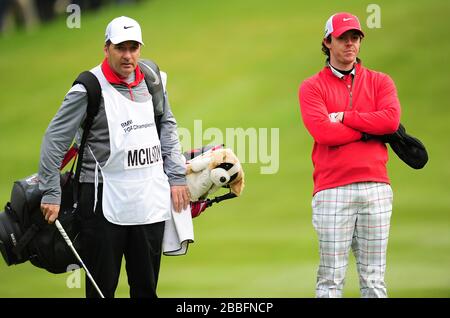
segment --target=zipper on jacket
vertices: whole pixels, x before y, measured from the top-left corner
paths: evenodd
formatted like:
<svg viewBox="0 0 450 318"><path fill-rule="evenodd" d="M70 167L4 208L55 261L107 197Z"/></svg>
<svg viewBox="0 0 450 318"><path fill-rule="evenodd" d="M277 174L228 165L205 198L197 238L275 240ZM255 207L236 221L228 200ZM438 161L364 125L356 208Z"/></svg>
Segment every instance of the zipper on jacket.
<svg viewBox="0 0 450 318"><path fill-rule="evenodd" d="M354 77L353 75L349 75L352 76L351 83L351 85L347 85L347 84L343 77L342 80L344 83L345 87L346 87L349 94L350 99L349 108L351 111L352 107L352 91L353 87Z"/></svg>

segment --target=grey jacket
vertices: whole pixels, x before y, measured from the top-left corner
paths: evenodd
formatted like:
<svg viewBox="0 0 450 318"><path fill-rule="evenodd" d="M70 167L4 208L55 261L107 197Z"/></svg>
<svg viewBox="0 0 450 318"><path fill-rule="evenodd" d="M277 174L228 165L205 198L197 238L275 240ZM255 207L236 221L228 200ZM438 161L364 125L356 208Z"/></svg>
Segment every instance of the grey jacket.
<svg viewBox="0 0 450 318"><path fill-rule="evenodd" d="M74 141L79 144L81 142L82 130L80 126L86 117L87 101L87 93L82 85L76 84L66 95L60 108L48 126L41 145L39 172L39 187L43 194L41 203L54 204L60 204L61 199L60 176L59 168L66 152ZM164 170L168 177L170 185L186 185L185 166L182 156L177 130L177 124L171 110L166 90L164 90L164 113L161 120L160 140L164 165ZM80 182L94 183L95 160L89 150L88 145L102 167L109 158L110 150L109 133L103 98L101 98L100 107L88 136L83 156L83 161L80 176ZM132 93L135 102L145 102L151 98L146 84L143 80L141 83L132 88L130 92L126 86L113 84L114 88L124 96L130 99ZM127 79L128 83L134 82L134 73ZM102 182L100 173L98 182Z"/></svg>

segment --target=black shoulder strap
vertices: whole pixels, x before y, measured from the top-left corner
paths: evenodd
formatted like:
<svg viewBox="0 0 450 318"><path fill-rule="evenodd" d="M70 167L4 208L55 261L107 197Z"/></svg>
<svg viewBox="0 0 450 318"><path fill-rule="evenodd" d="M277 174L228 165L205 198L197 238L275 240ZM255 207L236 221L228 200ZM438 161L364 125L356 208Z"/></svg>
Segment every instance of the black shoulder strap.
<svg viewBox="0 0 450 318"><path fill-rule="evenodd" d="M159 68L156 63L150 60L144 59L146 60L140 60L138 64L142 72L144 73L145 79L149 92L152 96L154 111L155 123L157 128L158 136L160 136L160 124L162 116L164 112L164 94L162 81L160 72Z"/></svg>
<svg viewBox="0 0 450 318"><path fill-rule="evenodd" d="M87 114L86 120L84 124L85 125L90 122L90 125L92 125L93 118L95 117L98 112L101 96L101 87L99 82L97 78L94 74L89 71L85 71L80 73L76 80L75 80L72 85L81 84L86 88L87 92L88 99Z"/></svg>
<svg viewBox="0 0 450 318"><path fill-rule="evenodd" d="M94 74L89 71L81 72L75 81L72 85L81 84L85 87L87 91L88 103L87 107L86 118L83 124L83 133L82 137L81 142L78 149L78 157L76 170L75 175L75 181L74 197L76 201L77 199L78 183L81 170L82 163L85 144L95 116L97 115L99 109L101 94L101 87L99 82L97 78Z"/></svg>

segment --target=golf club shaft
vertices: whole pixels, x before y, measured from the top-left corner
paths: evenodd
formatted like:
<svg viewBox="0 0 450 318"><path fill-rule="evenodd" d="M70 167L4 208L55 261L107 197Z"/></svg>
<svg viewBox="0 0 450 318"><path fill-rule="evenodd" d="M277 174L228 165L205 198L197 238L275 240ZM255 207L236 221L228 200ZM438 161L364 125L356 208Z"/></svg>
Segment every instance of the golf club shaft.
<svg viewBox="0 0 450 318"><path fill-rule="evenodd" d="M65 241L72 251L84 269L88 277L94 286L101 297L101 298L105 298L101 291L94 280L86 266L79 255L74 247L72 242L59 221L60 220L55 220L55 224Z"/></svg>

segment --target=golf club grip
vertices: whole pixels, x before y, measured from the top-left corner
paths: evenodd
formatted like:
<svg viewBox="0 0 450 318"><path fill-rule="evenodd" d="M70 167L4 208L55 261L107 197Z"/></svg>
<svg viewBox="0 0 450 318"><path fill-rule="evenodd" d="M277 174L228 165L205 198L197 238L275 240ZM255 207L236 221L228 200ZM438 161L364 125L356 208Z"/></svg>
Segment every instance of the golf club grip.
<svg viewBox="0 0 450 318"><path fill-rule="evenodd" d="M55 224L62 236L66 242L69 246L72 246L72 242L71 241L61 224L58 219L56 221L55 219Z"/></svg>

